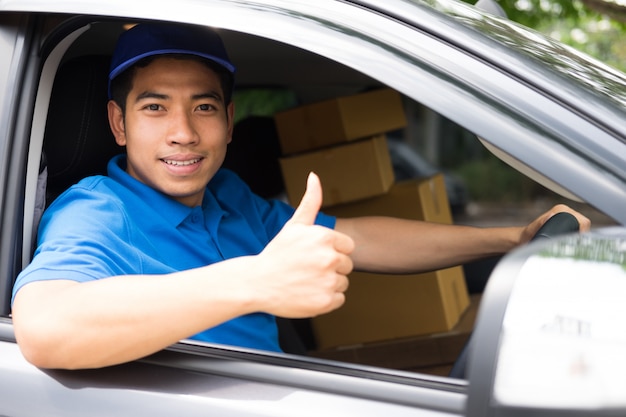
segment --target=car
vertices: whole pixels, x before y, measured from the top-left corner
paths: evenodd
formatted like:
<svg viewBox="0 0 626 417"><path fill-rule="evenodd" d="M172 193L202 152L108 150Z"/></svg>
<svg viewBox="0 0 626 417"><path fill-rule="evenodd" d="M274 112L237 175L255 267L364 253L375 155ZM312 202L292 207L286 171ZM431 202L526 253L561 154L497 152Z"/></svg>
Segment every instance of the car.
<svg viewBox="0 0 626 417"><path fill-rule="evenodd" d="M3 0L0 5L0 202L0 415L88 415L353 416L616 416L626 414L624 302L626 279L626 75L552 39L473 6L454 0L315 0L271 0L85 1ZM401 139L412 146L424 139L436 143L446 140L421 117L450 120L509 166L551 191L551 196L609 220L587 233L550 234L504 256L494 268L480 297L476 318L456 365L468 373L448 374L346 360L316 354L315 347L278 353L184 340L146 358L111 367L74 371L36 368L24 359L16 342L11 315L11 289L16 276L31 260L40 213L56 195L80 177L102 171L108 156L120 151L112 146L105 113L106 91L98 87L106 77L108 62L115 40L127 27L141 21L167 21L214 27L219 31L237 68L237 89L281 87L290 93L298 106L384 88L400 93L408 122ZM414 344L407 344L402 354L386 343L385 357L424 355Z"/></svg>

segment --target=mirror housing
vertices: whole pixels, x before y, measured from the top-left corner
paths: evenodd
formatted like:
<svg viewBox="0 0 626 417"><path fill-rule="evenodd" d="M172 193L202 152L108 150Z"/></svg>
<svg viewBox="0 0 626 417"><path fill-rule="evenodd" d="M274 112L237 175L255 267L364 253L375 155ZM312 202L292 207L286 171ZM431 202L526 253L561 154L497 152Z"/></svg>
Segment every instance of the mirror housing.
<svg viewBox="0 0 626 417"><path fill-rule="evenodd" d="M469 354L468 367L469 390L467 415L471 417L494 416L502 417L533 416L609 416L626 415L626 279L626 228L615 227L582 234L567 235L559 238L538 240L505 256L492 274L483 295Z"/></svg>

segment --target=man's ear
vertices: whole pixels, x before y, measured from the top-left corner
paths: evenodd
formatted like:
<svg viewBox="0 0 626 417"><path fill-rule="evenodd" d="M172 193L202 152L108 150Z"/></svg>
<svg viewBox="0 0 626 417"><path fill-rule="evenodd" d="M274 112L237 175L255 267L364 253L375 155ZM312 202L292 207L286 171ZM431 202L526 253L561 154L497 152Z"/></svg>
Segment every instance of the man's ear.
<svg viewBox="0 0 626 417"><path fill-rule="evenodd" d="M126 144L125 126L124 121L124 115L122 110L115 101L109 100L107 107L109 123L112 132L115 138L116 143L120 146L125 146Z"/></svg>
<svg viewBox="0 0 626 417"><path fill-rule="evenodd" d="M234 106L234 102L232 101L228 104L227 108L227 112L228 132L227 130L228 135L228 139L227 143L229 143L232 141L232 137L234 126L234 113L235 115Z"/></svg>

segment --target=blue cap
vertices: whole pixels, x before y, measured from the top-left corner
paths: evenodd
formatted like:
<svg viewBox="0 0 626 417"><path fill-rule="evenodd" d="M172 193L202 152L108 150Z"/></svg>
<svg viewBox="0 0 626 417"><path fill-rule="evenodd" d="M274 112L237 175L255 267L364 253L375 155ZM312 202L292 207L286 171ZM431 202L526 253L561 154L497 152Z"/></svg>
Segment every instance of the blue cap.
<svg viewBox="0 0 626 417"><path fill-rule="evenodd" d="M119 38L112 57L109 75L109 97L110 95L110 82L116 77L141 59L151 56L167 54L188 54L204 58L219 64L232 74L235 74L235 67L230 61L220 36L214 31L206 27L165 24L141 23L123 33Z"/></svg>

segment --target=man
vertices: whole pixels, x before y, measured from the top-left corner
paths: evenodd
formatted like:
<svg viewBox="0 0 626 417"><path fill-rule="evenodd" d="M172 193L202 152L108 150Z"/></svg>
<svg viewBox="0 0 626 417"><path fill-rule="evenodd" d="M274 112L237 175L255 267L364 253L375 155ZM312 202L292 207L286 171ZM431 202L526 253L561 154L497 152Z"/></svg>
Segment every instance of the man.
<svg viewBox="0 0 626 417"><path fill-rule="evenodd" d="M39 246L31 264L19 276L14 289L13 316L16 337L27 360L43 368L86 368L112 365L148 355L182 339L187 338L279 351L274 317L302 318L322 314L342 306L351 269L393 273L413 273L446 267L505 252L527 241L552 214L569 208L558 206L525 227L483 229L378 217L339 220L321 213L321 184L314 174L309 175L306 192L296 211L283 203L259 199L234 173L220 169L232 134L234 106L230 100L234 69L218 36L212 31L184 26L140 24L121 36L111 62L108 117L117 144L126 147L126 154L110 161L107 176L88 177L59 197L44 215L39 232ZM583 231L589 228L589 220L575 212Z"/></svg>

